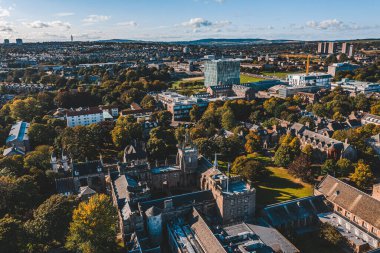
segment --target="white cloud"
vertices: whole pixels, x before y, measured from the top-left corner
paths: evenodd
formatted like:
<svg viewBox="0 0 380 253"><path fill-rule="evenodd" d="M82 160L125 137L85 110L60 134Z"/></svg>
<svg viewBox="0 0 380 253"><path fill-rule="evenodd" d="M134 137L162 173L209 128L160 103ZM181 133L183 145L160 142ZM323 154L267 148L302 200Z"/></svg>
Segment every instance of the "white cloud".
<svg viewBox="0 0 380 253"><path fill-rule="evenodd" d="M227 26L231 24L231 22L227 20L213 22L205 19L203 18L191 18L190 20L182 23L182 26L190 27L194 29L204 28L207 27L219 28Z"/></svg>
<svg viewBox="0 0 380 253"><path fill-rule="evenodd" d="M313 29L322 30L329 30L342 31L357 30L361 30L376 29L380 28L380 25L377 24L373 25L359 25L355 23L346 23L337 19L327 19L329 20L324 20L319 22L317 21L307 21L306 26Z"/></svg>
<svg viewBox="0 0 380 253"><path fill-rule="evenodd" d="M183 26L187 26L195 28L205 27L212 26L212 22L207 20L203 18L193 18L188 21L182 23Z"/></svg>
<svg viewBox="0 0 380 253"><path fill-rule="evenodd" d="M49 22L43 22L38 20L29 23L25 22L23 22L24 25L30 28L34 28L38 29L45 28L63 28L68 30L71 28L71 24L67 22L63 22L58 20Z"/></svg>
<svg viewBox="0 0 380 253"><path fill-rule="evenodd" d="M124 21L126 22L121 22L117 23L118 26L131 27L136 27L138 25L137 22L133 21Z"/></svg>
<svg viewBox="0 0 380 253"><path fill-rule="evenodd" d="M59 17L63 17L72 16L76 14L72 12L62 12L60 13L56 13L55 16Z"/></svg>
<svg viewBox="0 0 380 253"><path fill-rule="evenodd" d="M9 17L10 15L10 9L7 9L0 7L0 18L5 17Z"/></svg>
<svg viewBox="0 0 380 253"><path fill-rule="evenodd" d="M345 27L345 25L343 22L336 19L327 19L329 20L324 20L319 22L315 21L308 21L306 24L307 26L311 28L320 30L335 29L341 29Z"/></svg>
<svg viewBox="0 0 380 253"><path fill-rule="evenodd" d="M101 15L91 15L87 16L85 19L81 20L84 22L82 23L88 24L92 24L100 22L103 22L108 20L112 17L109 16Z"/></svg>
<svg viewBox="0 0 380 253"><path fill-rule="evenodd" d="M5 21L1 21L0 19L0 32L7 32L5 33L13 32L13 29L11 24Z"/></svg>

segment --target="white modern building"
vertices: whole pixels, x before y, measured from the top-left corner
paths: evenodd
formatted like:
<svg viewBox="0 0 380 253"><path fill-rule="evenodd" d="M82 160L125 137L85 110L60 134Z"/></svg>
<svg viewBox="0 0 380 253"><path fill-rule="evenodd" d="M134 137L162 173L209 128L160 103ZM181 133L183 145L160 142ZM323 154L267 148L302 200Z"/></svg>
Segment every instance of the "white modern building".
<svg viewBox="0 0 380 253"><path fill-rule="evenodd" d="M98 107L91 107L83 108L71 109L66 112L66 116L67 126L69 127L82 126L86 126L91 124L95 124L106 120L113 120L113 118L118 116L118 109L113 107L104 107L100 106Z"/></svg>
<svg viewBox="0 0 380 253"><path fill-rule="evenodd" d="M344 91L351 92L349 93L357 94L361 93L366 94L376 92L380 92L380 85L379 83L375 83L359 81L351 80L347 78L343 78L340 82L332 83L331 85L331 89L333 89L337 87L342 87Z"/></svg>
<svg viewBox="0 0 380 253"><path fill-rule="evenodd" d="M311 73L307 74L291 74L287 76L287 82L289 82L289 85L294 86L316 86L320 87L329 88L331 83L332 76L330 74L320 73Z"/></svg>
<svg viewBox="0 0 380 253"><path fill-rule="evenodd" d="M218 60L205 61L204 66L205 85L206 87L218 85L227 85L240 84L240 61L233 59L222 59Z"/></svg>
<svg viewBox="0 0 380 253"><path fill-rule="evenodd" d="M178 121L189 120L190 116L189 114L191 109L196 105L198 106L201 111L205 111L209 103L209 100L205 98L189 97L173 92L163 92L157 95L157 101L161 102L168 111L172 113L174 121Z"/></svg>

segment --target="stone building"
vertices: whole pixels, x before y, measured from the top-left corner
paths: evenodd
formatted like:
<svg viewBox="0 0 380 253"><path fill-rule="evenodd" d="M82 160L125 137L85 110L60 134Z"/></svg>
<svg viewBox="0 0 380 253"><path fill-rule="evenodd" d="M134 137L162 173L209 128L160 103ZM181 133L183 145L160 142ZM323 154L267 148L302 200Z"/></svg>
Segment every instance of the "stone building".
<svg viewBox="0 0 380 253"><path fill-rule="evenodd" d="M354 162L357 158L357 152L355 148L346 142L342 142L316 132L310 131L307 127L299 123L295 123L289 128L289 132L295 136L300 140L301 144L301 148L307 145L311 145L314 151L314 155L321 161L328 159L333 159L346 158Z"/></svg>
<svg viewBox="0 0 380 253"><path fill-rule="evenodd" d="M378 184L374 186L373 197L347 184L340 180L329 175L328 175L314 188L314 195L323 195L330 205L333 211L336 222L333 225L347 233L345 235L357 253L367 249L366 246L370 246L372 248L380 248L380 201L378 197L379 188Z"/></svg>
<svg viewBox="0 0 380 253"><path fill-rule="evenodd" d="M251 219L255 216L256 198L256 189L252 187L249 183L244 182L240 177L235 177L229 178L224 174L215 166L202 174L200 181L200 186L202 190L210 190L212 193L218 207L218 211L223 223L228 223Z"/></svg>

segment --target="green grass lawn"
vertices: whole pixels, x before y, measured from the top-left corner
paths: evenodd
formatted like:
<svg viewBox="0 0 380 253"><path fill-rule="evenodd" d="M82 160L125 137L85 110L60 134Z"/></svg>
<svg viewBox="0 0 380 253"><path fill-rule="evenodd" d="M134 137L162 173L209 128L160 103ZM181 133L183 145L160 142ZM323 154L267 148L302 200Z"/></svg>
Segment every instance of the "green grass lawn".
<svg viewBox="0 0 380 253"><path fill-rule="evenodd" d="M286 76L290 74L301 73L299 72L270 72L266 71L268 72L262 72L261 74L265 76L274 76L281 79L285 79L288 77Z"/></svg>
<svg viewBox="0 0 380 253"><path fill-rule="evenodd" d="M272 173L270 177L261 182L256 183L255 187L257 190L257 203L260 205L265 205L272 204L293 199L298 198L304 197L312 195L312 186L308 184L304 183L290 175L286 169L277 167L267 167Z"/></svg>
<svg viewBox="0 0 380 253"><path fill-rule="evenodd" d="M240 75L240 83L245 83L256 82L261 81L266 79L253 77L246 75Z"/></svg>
<svg viewBox="0 0 380 253"><path fill-rule="evenodd" d="M173 89L177 92L183 95L187 95L189 96L198 93L205 92L206 90L206 88L204 86L204 80L202 79L197 80L193 79L188 79L190 80L185 79L181 79L181 80L176 81L171 84L172 89Z"/></svg>

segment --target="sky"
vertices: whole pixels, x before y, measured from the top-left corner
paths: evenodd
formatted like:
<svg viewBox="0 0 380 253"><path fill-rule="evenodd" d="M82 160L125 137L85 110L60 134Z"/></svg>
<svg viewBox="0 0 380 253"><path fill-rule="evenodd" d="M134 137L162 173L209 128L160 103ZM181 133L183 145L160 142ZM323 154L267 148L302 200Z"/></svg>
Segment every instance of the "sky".
<svg viewBox="0 0 380 253"><path fill-rule="evenodd" d="M375 0L0 0L0 41L6 38L13 40L19 37L28 42L47 41L69 41L72 34L75 41L88 41L106 39L124 39L158 41L172 41L193 40L207 38L251 38L274 39L317 40L380 38L380 0Z"/></svg>

